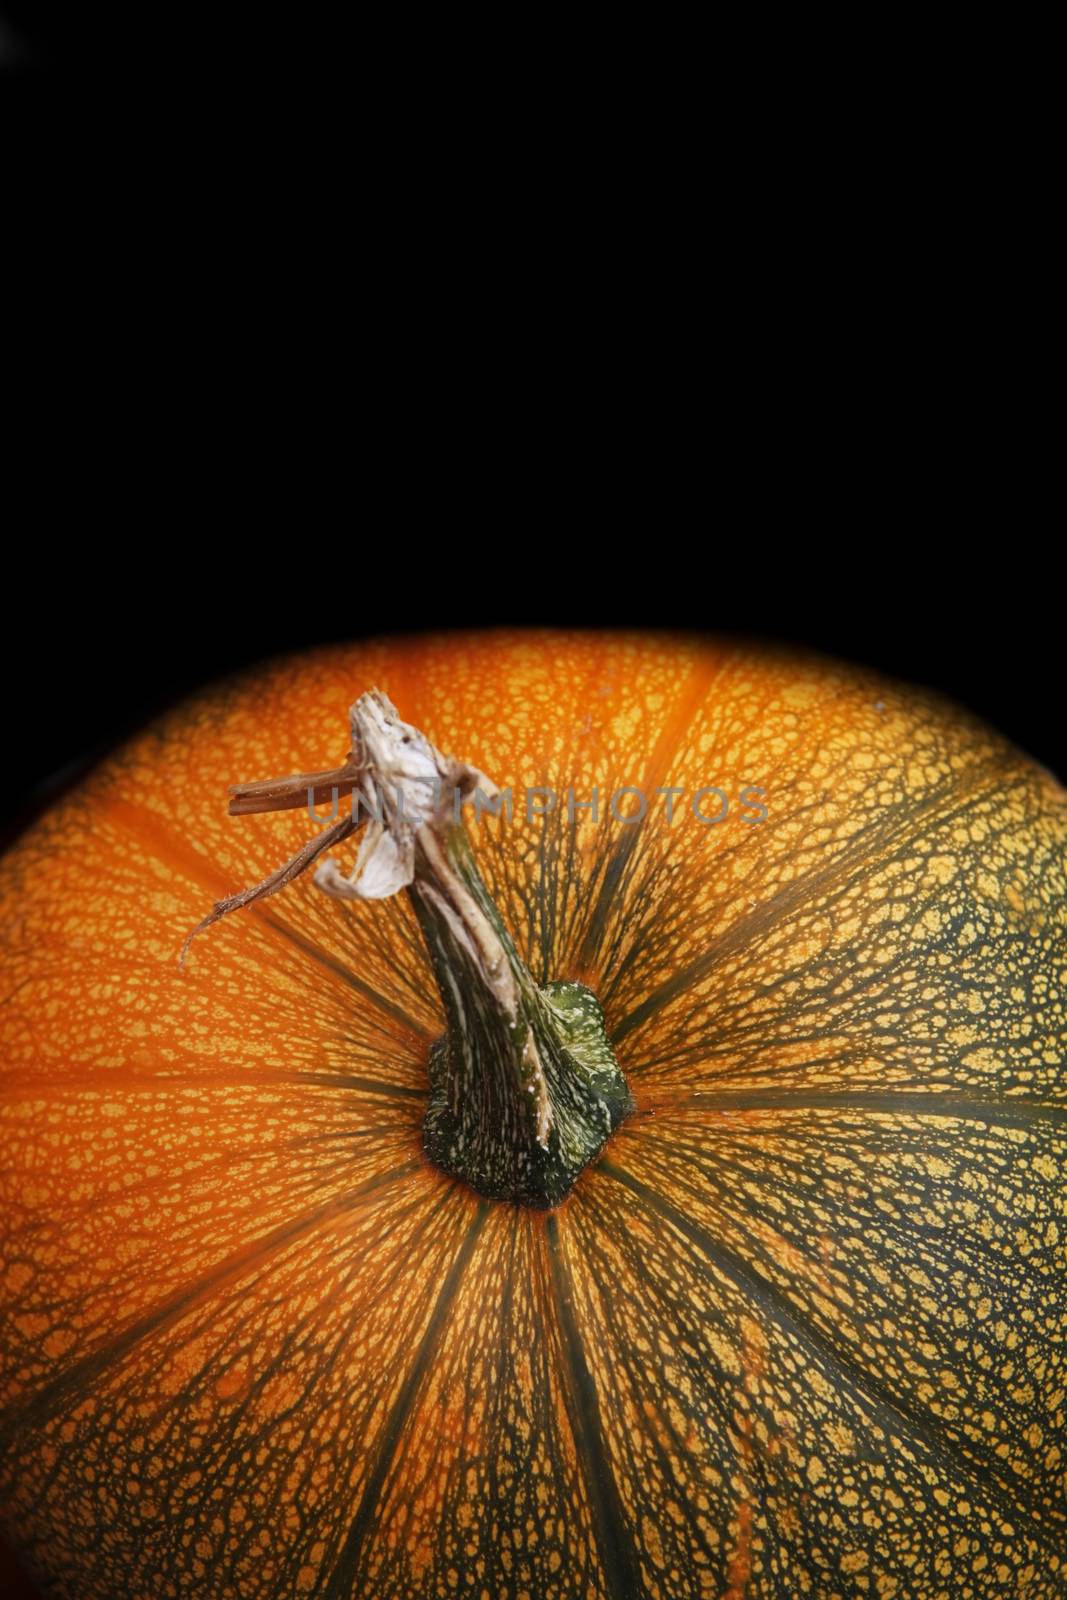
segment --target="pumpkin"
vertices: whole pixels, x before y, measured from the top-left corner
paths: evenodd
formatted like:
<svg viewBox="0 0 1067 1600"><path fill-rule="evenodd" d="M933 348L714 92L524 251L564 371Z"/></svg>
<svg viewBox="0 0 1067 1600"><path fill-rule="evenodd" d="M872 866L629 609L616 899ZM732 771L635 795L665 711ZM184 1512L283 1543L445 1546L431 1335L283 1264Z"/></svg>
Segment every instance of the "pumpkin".
<svg viewBox="0 0 1067 1600"><path fill-rule="evenodd" d="M451 1597L491 1600L1062 1597L1065 1587L1064 1021L1067 803L1053 777L959 708L856 668L750 644L665 636L517 633L342 645L271 663L203 693L130 742L20 840L3 862L1 1495L6 1531L51 1594L84 1600ZM416 730L457 781L459 824L378 825L322 854L332 786L356 795L368 769L366 744L343 757L350 705L380 708L379 731ZM204 912L302 851L318 864L207 928L176 958ZM310 816L259 779L314 772L320 822ZM490 779L514 798L514 815L471 812Z"/></svg>

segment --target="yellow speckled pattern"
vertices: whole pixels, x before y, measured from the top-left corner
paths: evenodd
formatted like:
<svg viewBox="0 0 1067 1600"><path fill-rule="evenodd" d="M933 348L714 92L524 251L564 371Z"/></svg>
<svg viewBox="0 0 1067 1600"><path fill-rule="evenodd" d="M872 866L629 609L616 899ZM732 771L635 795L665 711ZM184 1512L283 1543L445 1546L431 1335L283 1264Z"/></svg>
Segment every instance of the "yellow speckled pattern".
<svg viewBox="0 0 1067 1600"><path fill-rule="evenodd" d="M3 859L0 1006L0 1495L6 1527L51 1595L66 1600L797 1600L1050 1600L1067 1595L1067 1078L1067 798L1051 776L953 706L854 669L741 644L645 636L521 634L334 647L228 681L133 740ZM264 877L312 834L303 811L228 818L227 784L328 767L346 753L349 704L376 684L434 743L515 788L515 817L471 824L478 865L537 981L578 977L596 990L638 1107L559 1211L546 1215L484 1201L427 1165L419 1143L428 1051L443 1022L429 966L407 900L339 906L305 879L202 935L179 971L178 948L214 900ZM652 798L645 822L625 828L609 816L610 794L628 784ZM689 810L693 792L712 785L730 797L724 822L702 827ZM564 803L544 819L523 818L523 786L552 787ZM737 796L760 787L767 820L746 824ZM598 788L601 818L565 809ZM680 790L670 824L657 788Z"/></svg>

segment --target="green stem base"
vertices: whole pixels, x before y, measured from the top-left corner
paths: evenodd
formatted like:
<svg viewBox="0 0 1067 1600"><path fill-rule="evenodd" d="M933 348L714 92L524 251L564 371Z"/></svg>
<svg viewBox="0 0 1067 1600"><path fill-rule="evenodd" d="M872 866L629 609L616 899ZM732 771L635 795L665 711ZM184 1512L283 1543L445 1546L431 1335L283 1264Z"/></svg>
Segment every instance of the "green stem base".
<svg viewBox="0 0 1067 1600"><path fill-rule="evenodd" d="M555 1207L567 1196L581 1171L600 1153L611 1134L633 1109L633 1099L615 1059L606 1032L602 1008L591 990L576 982L556 981L525 996L525 1020L533 1035L551 1109L549 1117L538 1118L538 1086L524 1064L522 1029L485 1026L446 1034L432 1046L429 1062L430 1097L423 1128L423 1147L432 1162L485 1197L547 1210ZM525 1095L516 1106L505 1103L510 1097L484 1094L485 1088L500 1085L509 1058L508 1081L525 1080Z"/></svg>

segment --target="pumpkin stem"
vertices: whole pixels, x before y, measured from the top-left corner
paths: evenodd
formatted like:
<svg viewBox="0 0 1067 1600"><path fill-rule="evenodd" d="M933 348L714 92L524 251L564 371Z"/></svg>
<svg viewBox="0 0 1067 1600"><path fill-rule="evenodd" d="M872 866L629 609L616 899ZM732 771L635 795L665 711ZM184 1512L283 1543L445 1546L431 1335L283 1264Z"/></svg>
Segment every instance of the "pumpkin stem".
<svg viewBox="0 0 1067 1600"><path fill-rule="evenodd" d="M290 804L308 789L339 778L354 795L348 832L367 821L354 868L346 877L332 858L319 861L314 882L327 893L344 899L380 899L406 888L425 938L447 1018L447 1033L430 1049L430 1097L423 1130L424 1150L434 1163L488 1197L549 1209L559 1204L633 1104L608 1040L601 1007L590 989L574 981L535 984L477 870L461 815L463 801L480 794L485 802L497 797L496 787L477 769L442 755L420 731L402 722L387 696L373 689L351 707L352 752L344 768L264 784L237 786L236 814ZM205 923L289 882L344 833L331 831L260 886L219 905Z"/></svg>
<svg viewBox="0 0 1067 1600"><path fill-rule="evenodd" d="M424 1149L434 1163L486 1196L548 1209L558 1204L631 1107L631 1099L608 1042L601 1009L592 991L572 981L536 986L480 876L461 817L464 799L494 800L497 788L477 769L442 755L420 731L402 722L386 696L373 690L352 706L352 749L359 753L360 785L353 798L370 816L352 874L346 877L329 857L316 868L315 882L327 892L345 898L381 898L407 888L428 948L448 1022L447 1034L432 1047L429 1063L430 1097L423 1130Z"/></svg>
<svg viewBox="0 0 1067 1600"><path fill-rule="evenodd" d="M416 857L416 876L410 892L430 953L448 1020L448 1033L433 1046L429 1059L430 1097L424 1125L424 1146L432 1161L487 1196L544 1208L557 1206L633 1105L608 1040L602 1010L592 991L577 982L556 981L539 988L521 960L474 863L467 834L461 825L447 828L443 841L428 833Z"/></svg>

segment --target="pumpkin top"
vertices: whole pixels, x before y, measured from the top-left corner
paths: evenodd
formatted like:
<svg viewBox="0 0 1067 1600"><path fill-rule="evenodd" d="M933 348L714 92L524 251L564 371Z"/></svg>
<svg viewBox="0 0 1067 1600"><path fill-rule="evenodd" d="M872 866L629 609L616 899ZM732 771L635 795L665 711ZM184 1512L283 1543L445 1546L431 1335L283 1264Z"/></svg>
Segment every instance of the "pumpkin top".
<svg viewBox="0 0 1067 1600"><path fill-rule="evenodd" d="M408 888L435 973L449 1028L431 1051L423 1149L436 1165L487 1197L549 1208L557 1206L633 1105L605 1034L602 1009L588 989L573 982L536 986L477 871L462 822L463 799L502 798L491 780L467 765L441 755L420 731L401 721L387 696L372 689L351 707L352 748L330 792L336 806L340 782L352 790L353 811L259 884L219 902L182 945L181 966L191 939L228 913L246 907L288 885L319 857L314 882L339 900L380 900ZM310 811L323 774L319 772L232 787L231 815L278 809L305 798ZM363 825L366 829L352 873L346 876L323 848L341 842Z"/></svg>

